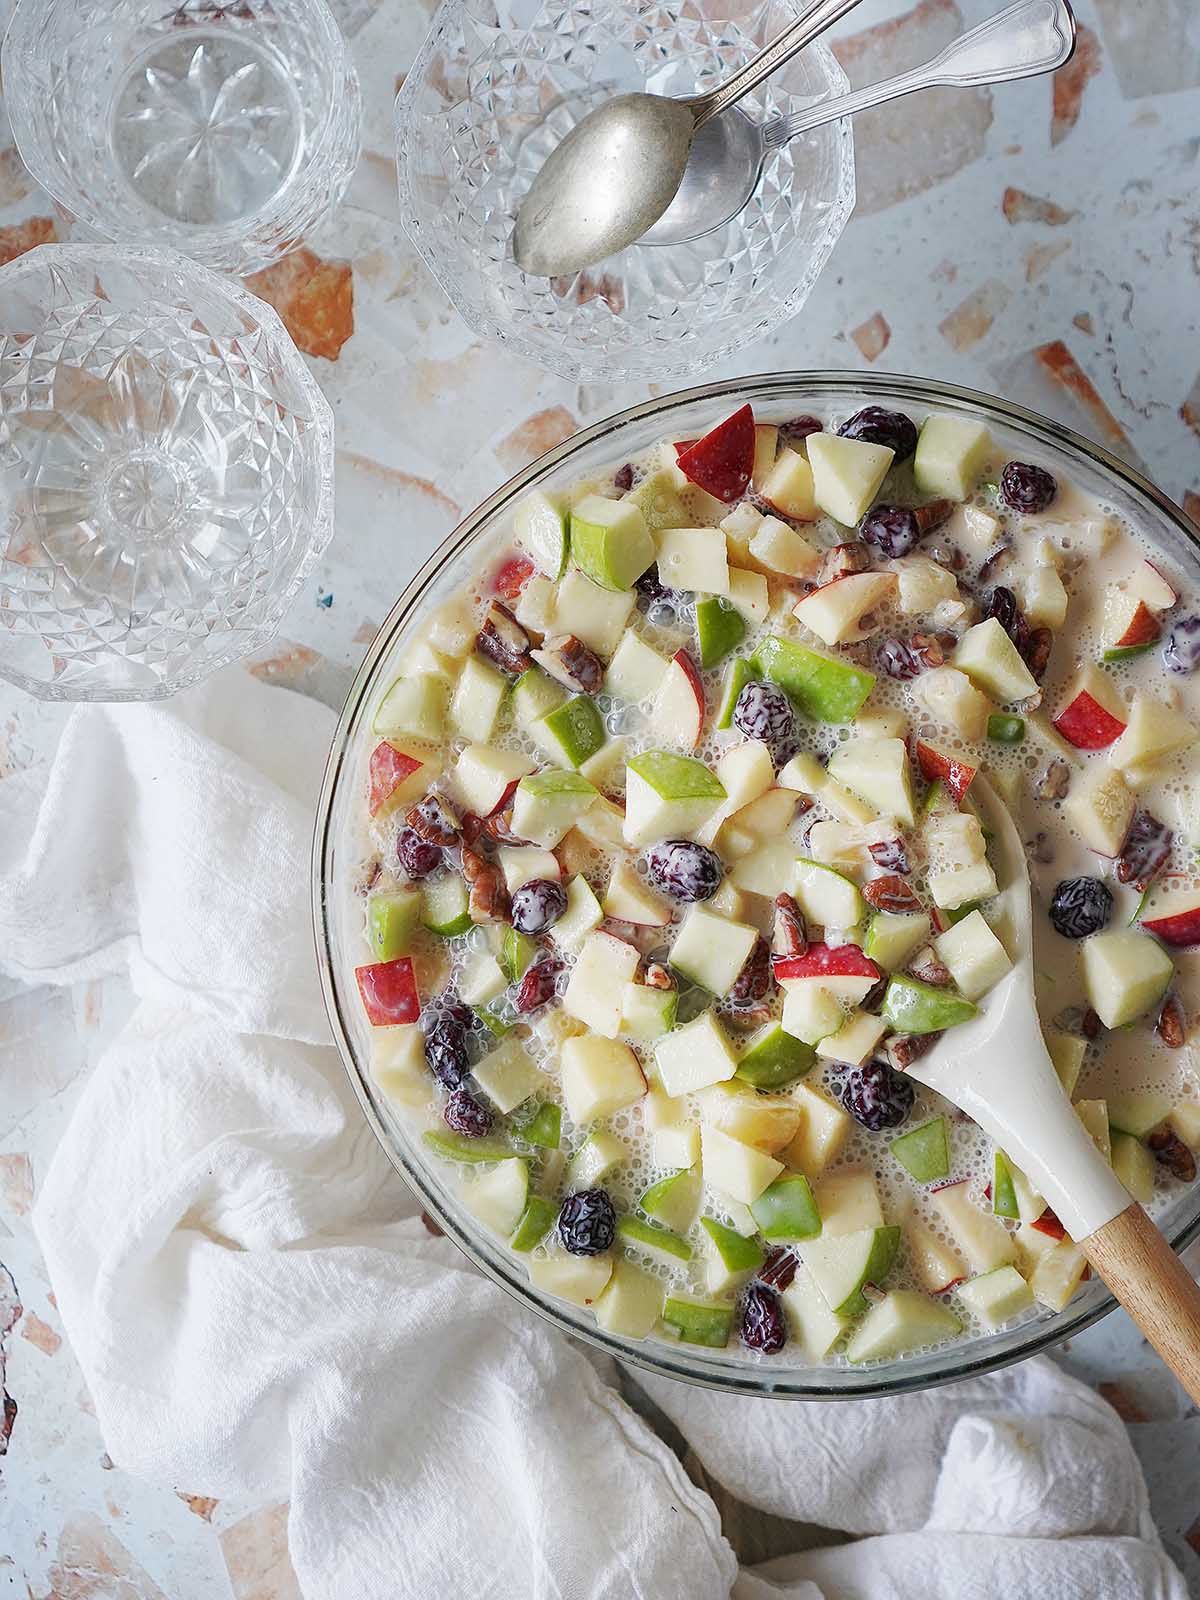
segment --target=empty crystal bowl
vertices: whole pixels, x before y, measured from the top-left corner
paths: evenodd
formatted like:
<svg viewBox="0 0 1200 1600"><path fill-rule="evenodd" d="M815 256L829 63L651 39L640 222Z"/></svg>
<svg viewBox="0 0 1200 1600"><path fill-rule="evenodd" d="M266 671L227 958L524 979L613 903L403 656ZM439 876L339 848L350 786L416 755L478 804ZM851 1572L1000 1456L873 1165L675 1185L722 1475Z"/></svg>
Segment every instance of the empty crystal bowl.
<svg viewBox="0 0 1200 1600"><path fill-rule="evenodd" d="M49 0L18 0L2 49L5 98L19 154L35 177L89 232L100 239L176 249L211 267L244 275L266 266L294 247L340 200L358 161L360 116L359 86L340 31L324 0Z"/></svg>
<svg viewBox="0 0 1200 1600"><path fill-rule="evenodd" d="M743 9L723 0L666 6L638 0L574 7L565 0L445 0L396 102L396 138L402 217L407 231L436 279L472 329L573 380L665 379L698 373L794 315L804 303L854 207L853 142L848 121L825 126L770 154L758 190L741 215L702 238L674 246L636 245L572 277L549 279L526 276L514 262L509 238L518 205L547 155L577 120L612 94L638 89L677 96L707 89L751 57L798 14L792 0L761 0ZM831 52L818 42L741 104L755 120L792 112L847 90L847 82Z"/></svg>
<svg viewBox="0 0 1200 1600"><path fill-rule="evenodd" d="M47 245L0 269L0 675L44 699L130 700L165 697L266 643L332 534L333 420L328 405L273 310L229 282L177 255L104 246Z"/></svg>

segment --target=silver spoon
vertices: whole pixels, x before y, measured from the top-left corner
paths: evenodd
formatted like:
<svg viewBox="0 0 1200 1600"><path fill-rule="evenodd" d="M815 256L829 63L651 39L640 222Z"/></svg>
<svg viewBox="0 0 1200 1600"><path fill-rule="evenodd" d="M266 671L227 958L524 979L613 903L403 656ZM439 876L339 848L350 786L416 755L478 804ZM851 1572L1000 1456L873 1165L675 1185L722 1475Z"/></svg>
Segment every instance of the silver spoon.
<svg viewBox="0 0 1200 1600"><path fill-rule="evenodd" d="M682 182L695 133L788 61L856 4L859 0L816 0L760 54L711 92L680 99L645 93L619 95L585 116L546 159L518 211L512 238L515 261L528 274L550 277L574 273L631 245L664 214Z"/></svg>
<svg viewBox="0 0 1200 1600"><path fill-rule="evenodd" d="M805 131L931 86L975 86L1019 79L1057 69L1072 56L1076 37L1075 19L1066 0L1022 0L963 34L929 62L894 77L763 125L755 123L740 109L708 121L692 143L682 181L667 210L640 238L642 244L661 245L681 243L704 235L738 215L753 195L768 155Z"/></svg>

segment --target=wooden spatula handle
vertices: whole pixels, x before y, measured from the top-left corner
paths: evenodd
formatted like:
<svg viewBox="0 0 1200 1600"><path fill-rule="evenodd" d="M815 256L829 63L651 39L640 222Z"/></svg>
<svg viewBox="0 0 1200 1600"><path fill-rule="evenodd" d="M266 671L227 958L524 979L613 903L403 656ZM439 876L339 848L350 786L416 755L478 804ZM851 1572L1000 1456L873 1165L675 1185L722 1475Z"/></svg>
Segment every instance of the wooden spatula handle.
<svg viewBox="0 0 1200 1600"><path fill-rule="evenodd" d="M1144 1209L1135 1202L1079 1244L1091 1264L1177 1378L1192 1400L1200 1405L1200 1288Z"/></svg>

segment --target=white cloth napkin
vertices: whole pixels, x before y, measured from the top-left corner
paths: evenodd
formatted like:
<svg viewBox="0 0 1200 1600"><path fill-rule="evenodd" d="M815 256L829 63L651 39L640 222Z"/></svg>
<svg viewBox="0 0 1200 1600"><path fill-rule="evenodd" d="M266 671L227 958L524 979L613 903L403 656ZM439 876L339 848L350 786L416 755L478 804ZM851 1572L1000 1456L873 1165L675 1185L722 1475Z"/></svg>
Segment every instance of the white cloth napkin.
<svg viewBox="0 0 1200 1600"><path fill-rule="evenodd" d="M64 983L128 969L141 1003L88 1082L42 1186L34 1218L65 1325L89 1383L110 1456L125 1469L215 1496L289 1497L291 1557L309 1600L384 1600L452 1596L581 1600L922 1596L922 1600L1186 1597L1151 1523L1143 1480L1120 1421L1097 1397L1041 1358L989 1378L891 1401L807 1405L727 1397L640 1377L716 1478L743 1499L780 1514L869 1537L740 1572L712 1501L582 1352L475 1272L448 1240L431 1238L365 1124L326 1032L311 946L307 892L312 805L333 719L323 707L232 670L168 706L87 707L72 714L49 774L21 773L0 783L0 971L31 983ZM20 1074L21 1061L0 1058L0 1073Z"/></svg>

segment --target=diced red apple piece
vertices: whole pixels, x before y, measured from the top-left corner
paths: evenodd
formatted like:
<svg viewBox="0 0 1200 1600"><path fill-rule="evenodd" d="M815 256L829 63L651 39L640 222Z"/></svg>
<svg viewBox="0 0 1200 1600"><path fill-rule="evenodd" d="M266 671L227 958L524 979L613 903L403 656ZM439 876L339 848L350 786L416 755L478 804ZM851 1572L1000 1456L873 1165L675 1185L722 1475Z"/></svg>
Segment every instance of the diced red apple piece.
<svg viewBox="0 0 1200 1600"><path fill-rule="evenodd" d="M894 572L868 572L847 575L822 586L793 606L793 615L829 645L860 641L878 630L882 623L876 612L895 590L897 579Z"/></svg>
<svg viewBox="0 0 1200 1600"><path fill-rule="evenodd" d="M1161 625L1156 615L1141 597L1128 590L1112 585L1107 589L1105 599L1104 637L1108 647L1125 649L1153 643L1161 634Z"/></svg>
<svg viewBox="0 0 1200 1600"><path fill-rule="evenodd" d="M420 1011L420 1004L411 957L402 957L393 960L358 967L355 974L358 987L369 1022L374 1026L391 1026L417 1022Z"/></svg>
<svg viewBox="0 0 1200 1600"><path fill-rule="evenodd" d="M368 808L371 815L376 817L385 807L391 809L416 795L420 789L434 774L435 768L426 761L417 759L389 741L382 741L372 752L369 762L369 793Z"/></svg>
<svg viewBox="0 0 1200 1600"><path fill-rule="evenodd" d="M703 683L699 672L688 650L680 649L671 660L656 695L650 718L651 727L663 741L691 753L699 744L704 722L705 702Z"/></svg>
<svg viewBox="0 0 1200 1600"><path fill-rule="evenodd" d="M805 457L793 449L785 448L776 460L761 489L762 499L781 515L796 521L815 521L819 513L815 502L812 469Z"/></svg>
<svg viewBox="0 0 1200 1600"><path fill-rule="evenodd" d="M855 1003L860 1002L881 977L880 968L855 945L830 946L824 943L813 943L803 956L776 959L773 973L781 985L811 981L840 998Z"/></svg>
<svg viewBox="0 0 1200 1600"><path fill-rule="evenodd" d="M755 463L756 437L752 407L746 404L678 455L678 467L690 481L727 504L740 499L749 485Z"/></svg>
<svg viewBox="0 0 1200 1600"><path fill-rule="evenodd" d="M1106 748L1124 732L1129 715L1112 680L1095 665L1089 665L1079 676L1068 693L1065 705L1053 722L1055 729L1075 748L1087 750Z"/></svg>
<svg viewBox="0 0 1200 1600"><path fill-rule="evenodd" d="M756 424L754 429L755 439L755 448L752 472L752 482L756 488L761 488L774 463L777 451L779 428L775 425Z"/></svg>
<svg viewBox="0 0 1200 1600"><path fill-rule="evenodd" d="M1152 562L1143 559L1136 567L1127 584L1128 592L1138 597L1153 611L1165 611L1177 604L1178 594L1161 570Z"/></svg>
<svg viewBox="0 0 1200 1600"><path fill-rule="evenodd" d="M918 740L915 747L918 766L923 776L930 782L941 782L956 801L961 802L975 776L978 769L962 759L930 743Z"/></svg>
<svg viewBox="0 0 1200 1600"><path fill-rule="evenodd" d="M1192 895L1186 900L1166 911L1151 917L1142 919L1141 926L1171 948L1190 948L1200 945L1200 896Z"/></svg>

